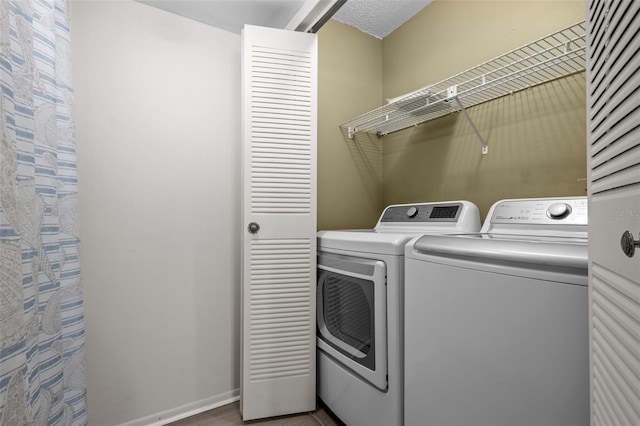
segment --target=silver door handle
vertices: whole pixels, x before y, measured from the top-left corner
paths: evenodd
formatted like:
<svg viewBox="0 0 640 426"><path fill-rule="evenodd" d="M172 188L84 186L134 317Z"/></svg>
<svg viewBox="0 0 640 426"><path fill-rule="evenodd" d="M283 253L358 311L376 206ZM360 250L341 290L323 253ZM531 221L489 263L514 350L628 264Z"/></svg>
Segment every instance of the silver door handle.
<svg viewBox="0 0 640 426"><path fill-rule="evenodd" d="M260 229L260 227L258 223L253 222L249 223L249 224L247 228L250 234L256 234Z"/></svg>
<svg viewBox="0 0 640 426"><path fill-rule="evenodd" d="M626 256L633 257L635 252L635 248L640 246L640 240L635 240L632 233L630 231L626 231L622 234L621 241L621 247Z"/></svg>

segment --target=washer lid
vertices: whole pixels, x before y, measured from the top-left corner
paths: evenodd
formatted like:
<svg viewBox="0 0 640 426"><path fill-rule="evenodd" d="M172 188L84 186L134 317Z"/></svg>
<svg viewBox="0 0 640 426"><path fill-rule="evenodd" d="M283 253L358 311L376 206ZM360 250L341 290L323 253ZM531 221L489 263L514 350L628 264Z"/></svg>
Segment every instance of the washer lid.
<svg viewBox="0 0 640 426"><path fill-rule="evenodd" d="M534 269L536 265L543 266L584 269L588 267L587 240L583 238L535 236L527 235L475 234L460 234L458 235L426 235L416 240L407 247L406 257L420 259L422 255L430 255L454 258L462 258L479 262L496 263L512 263L528 265Z"/></svg>
<svg viewBox="0 0 640 426"><path fill-rule="evenodd" d="M340 231L320 231L317 235L317 246L319 251L329 249L353 251L372 254L404 255L405 249L405 244L412 238L420 234L388 233L377 232L374 230L344 230Z"/></svg>

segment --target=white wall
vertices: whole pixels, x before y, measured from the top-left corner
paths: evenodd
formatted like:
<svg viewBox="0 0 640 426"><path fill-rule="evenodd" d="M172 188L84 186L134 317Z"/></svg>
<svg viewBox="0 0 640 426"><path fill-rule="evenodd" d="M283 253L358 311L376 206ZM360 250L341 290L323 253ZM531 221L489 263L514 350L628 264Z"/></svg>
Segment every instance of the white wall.
<svg viewBox="0 0 640 426"><path fill-rule="evenodd" d="M94 426L128 423L141 424L227 400L236 395L239 384L239 152L240 36L131 1L70 1L75 102L75 134L79 159L81 246L85 308L89 423Z"/></svg>

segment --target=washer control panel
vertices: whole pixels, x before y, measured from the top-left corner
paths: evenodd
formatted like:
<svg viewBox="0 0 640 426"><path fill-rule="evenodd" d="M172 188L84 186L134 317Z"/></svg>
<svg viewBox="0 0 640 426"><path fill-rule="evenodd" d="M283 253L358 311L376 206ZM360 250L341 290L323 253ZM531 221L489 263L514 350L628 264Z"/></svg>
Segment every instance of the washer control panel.
<svg viewBox="0 0 640 426"><path fill-rule="evenodd" d="M587 208L587 201L586 197L574 197L576 198L558 199L560 198L540 199L506 200L494 206L491 218L491 223L500 224L540 224L551 225L556 224L587 225L588 221Z"/></svg>
<svg viewBox="0 0 640 426"><path fill-rule="evenodd" d="M462 206L460 203L447 203L445 204L425 204L405 205L391 206L386 209L381 217L380 222L397 222L401 223L412 222L424 223L427 222L457 222Z"/></svg>

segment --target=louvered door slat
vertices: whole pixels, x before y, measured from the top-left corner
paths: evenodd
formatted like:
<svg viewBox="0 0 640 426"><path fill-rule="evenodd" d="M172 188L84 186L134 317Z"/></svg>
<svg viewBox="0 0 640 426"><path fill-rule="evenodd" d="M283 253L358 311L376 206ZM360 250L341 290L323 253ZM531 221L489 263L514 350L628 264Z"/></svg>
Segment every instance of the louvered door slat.
<svg viewBox="0 0 640 426"><path fill-rule="evenodd" d="M640 238L640 107L640 36L637 30L640 25L640 2L616 1L591 1L588 10L587 35L588 123L589 239L592 426L626 425L633 426L640 424L640 254L628 258L621 250L620 240L624 231L632 231L636 239Z"/></svg>
<svg viewBox="0 0 640 426"><path fill-rule="evenodd" d="M600 41L605 32L600 30L604 24L604 20L600 18L605 8L606 1L589 1L589 10L588 21L593 23L592 32L593 36L591 40L588 44L589 48L587 52L587 57L592 57L595 53L596 49L593 47L600 45Z"/></svg>
<svg viewBox="0 0 640 426"><path fill-rule="evenodd" d="M601 192L605 192L612 187L623 187L633 185L637 183L640 172L640 147L636 146L632 151L626 152L622 155L611 160L602 167L594 171L592 183L592 192L596 194Z"/></svg>
<svg viewBox="0 0 640 426"><path fill-rule="evenodd" d="M637 141L640 134L640 126L633 127L629 126L629 128L625 128L619 127L614 129L610 129L610 134L616 133L616 144L610 145L610 138L602 139L594 143L590 151L592 162L592 167L594 171L594 179L598 179L602 177L602 169L608 169L607 175L613 172L611 166L607 163L612 160L627 152L633 152L638 145ZM640 111L635 111L636 117L640 117Z"/></svg>
<svg viewBox="0 0 640 426"><path fill-rule="evenodd" d="M605 29L608 21L605 19L609 18L605 15L605 10L608 10L610 1L600 1L600 7L597 14L597 21L589 21L594 23L592 42L588 44L589 48L586 56L591 62L595 79L591 88L593 91L597 85L597 80L605 77L598 72L603 64L604 55L603 52L606 46L602 41L605 35Z"/></svg>
<svg viewBox="0 0 640 426"><path fill-rule="evenodd" d="M602 85L593 95L594 102L592 110L590 112L594 128L599 126L604 118L607 116L607 109L605 109L609 104L610 98L604 98L605 88L608 95L616 98L616 104L618 104L636 88L638 87L633 81L629 81L631 78L637 80L638 76L635 72L638 66L639 61L637 52L624 52L626 57L619 61L611 68L606 69L607 76ZM625 86L627 90L623 90Z"/></svg>
<svg viewBox="0 0 640 426"><path fill-rule="evenodd" d="M621 94L618 98L614 93L607 107L603 112L603 119L601 123L593 122L594 126L591 131L593 135L592 148L592 153L595 154L605 149L610 146L612 140L614 141L626 133L639 126L640 124L633 119L640 114L639 106L640 98L640 90L634 92ZM640 80L640 75L631 80L631 82ZM614 136L609 133L613 131L617 132Z"/></svg>
<svg viewBox="0 0 640 426"><path fill-rule="evenodd" d="M633 19L633 15L626 14L628 6L636 7L630 2L623 4L619 2L615 2L607 7L613 7L613 9L605 9L606 13L606 22L604 22L602 28L606 33L607 38L595 45L596 51L592 58L593 62L594 78L590 90L595 100L598 99L598 89L601 93L607 86L602 83L608 76L607 68L615 65L615 60L609 60L609 58L617 58L621 51L627 44L620 38L625 38L628 42L629 34L625 30L625 26L618 24L620 20L625 20L627 25ZM602 37L606 37L603 33Z"/></svg>
<svg viewBox="0 0 640 426"><path fill-rule="evenodd" d="M634 52L625 49L632 37L625 29L631 24L633 17L640 9L640 3L634 2L629 2L625 10L620 10L618 14L618 19L609 24L612 32L611 37L608 42L604 55L599 62L600 69L598 70L598 74L591 87L592 97L596 100L594 112L599 110L598 101L602 101L602 95L606 89L610 93L614 93L609 86L612 79L615 78L620 70L628 69L634 69L625 63L633 56ZM617 58L615 60L607 61L611 57Z"/></svg>
<svg viewBox="0 0 640 426"><path fill-rule="evenodd" d="M254 44L251 62L252 78L251 105L251 136L253 140L272 139L274 148L266 150L256 143L251 149L251 181L253 185L250 201L252 214L309 214L312 207L311 150L316 148L311 144L310 114L314 103L311 81L312 52L273 48L268 48ZM312 256L308 240L301 240L300 246L284 244L281 239L252 244L251 252L253 260L251 271L251 302L258 305L271 302L281 310L287 308L286 300L310 305L309 285L311 278L309 267ZM260 312L251 312L251 337L258 340L277 329L281 332L311 328L309 312L298 312L297 317L289 317L286 323L265 319ZM263 364L257 365L252 357L250 361L249 379L274 379L309 373L309 369L301 370L297 364L290 364L291 369L279 367L268 373ZM267 263L256 260L267 255L283 249L301 254L298 259L292 258ZM284 279L289 280L288 292L284 293L279 289L263 282L277 282ZM283 189L296 190L295 194L284 198L280 195ZM307 347L306 361L309 367L308 335L300 335ZM279 360L266 364L274 367L280 364ZM300 114L309 118L304 122L299 121ZM283 139L297 143L282 143ZM265 109L270 111L267 118L264 113Z"/></svg>
<svg viewBox="0 0 640 426"><path fill-rule="evenodd" d="M315 406L315 348L316 182L317 35L246 26L243 33L243 197L244 233L243 256L242 373L241 406L244 421L313 410ZM245 227L252 222L259 224L258 233L250 234Z"/></svg>

